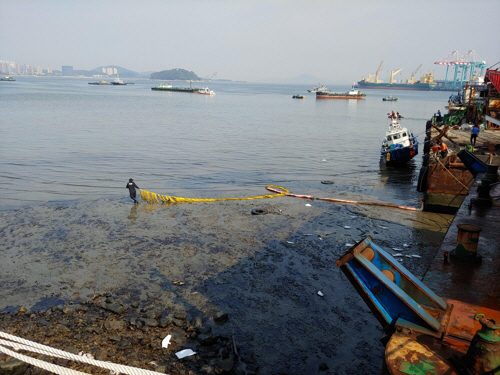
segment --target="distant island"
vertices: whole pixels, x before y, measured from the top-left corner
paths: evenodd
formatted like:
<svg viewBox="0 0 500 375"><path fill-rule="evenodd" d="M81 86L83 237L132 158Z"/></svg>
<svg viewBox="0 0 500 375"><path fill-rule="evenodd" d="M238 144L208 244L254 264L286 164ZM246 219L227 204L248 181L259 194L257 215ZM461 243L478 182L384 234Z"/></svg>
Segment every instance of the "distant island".
<svg viewBox="0 0 500 375"><path fill-rule="evenodd" d="M169 80L199 81L200 79L194 72L181 69L172 69L170 70L166 70L154 73L151 74L150 79Z"/></svg>

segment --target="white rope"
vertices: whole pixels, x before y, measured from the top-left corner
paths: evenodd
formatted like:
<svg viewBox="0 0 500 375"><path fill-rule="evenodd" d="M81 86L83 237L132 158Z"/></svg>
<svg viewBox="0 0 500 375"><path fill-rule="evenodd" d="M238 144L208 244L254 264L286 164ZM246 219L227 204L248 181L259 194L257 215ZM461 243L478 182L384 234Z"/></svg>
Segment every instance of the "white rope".
<svg viewBox="0 0 500 375"><path fill-rule="evenodd" d="M129 366L122 365L104 361L95 360L86 356L77 355L34 342L0 331L0 336L11 341L0 340L0 351L26 362L45 369L60 375L69 375L86 374L78 371L72 372L62 372L54 367L54 370L45 368L55 366L66 371L74 371L63 367L54 365L49 363L13 352L4 346L8 346L16 350L20 349L29 351L35 353L71 360L81 362L110 370L116 373L121 373L131 375L166 375L161 373ZM19 359L19 356L24 357ZM40 366L42 363L44 367ZM31 362L37 362L37 364ZM24 360L29 359L30 361Z"/></svg>
<svg viewBox="0 0 500 375"><path fill-rule="evenodd" d="M34 358L14 352L0 345L0 351L12 357L20 360L24 362L32 365L46 370L59 375L87 375L89 374L78 371L70 369L50 363Z"/></svg>

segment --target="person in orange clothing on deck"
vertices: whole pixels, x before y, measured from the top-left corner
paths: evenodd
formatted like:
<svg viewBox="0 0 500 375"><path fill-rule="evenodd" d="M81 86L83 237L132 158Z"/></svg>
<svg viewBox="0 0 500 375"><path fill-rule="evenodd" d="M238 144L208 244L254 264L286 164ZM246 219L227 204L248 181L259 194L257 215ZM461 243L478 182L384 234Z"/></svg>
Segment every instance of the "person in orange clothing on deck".
<svg viewBox="0 0 500 375"><path fill-rule="evenodd" d="M446 144L441 140L440 140L438 145L439 145L440 150L441 158L445 158L447 156L448 152L448 148Z"/></svg>

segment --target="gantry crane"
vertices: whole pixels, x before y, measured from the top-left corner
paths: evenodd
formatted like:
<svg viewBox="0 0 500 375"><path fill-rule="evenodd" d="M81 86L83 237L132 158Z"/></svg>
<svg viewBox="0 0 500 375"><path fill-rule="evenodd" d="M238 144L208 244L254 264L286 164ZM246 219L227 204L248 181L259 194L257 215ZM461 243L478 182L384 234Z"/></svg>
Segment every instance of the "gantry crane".
<svg viewBox="0 0 500 375"><path fill-rule="evenodd" d="M383 59L379 66L376 72L375 77L375 83L379 83L379 78L378 80L379 74L380 72L382 67L383 61Z"/></svg>
<svg viewBox="0 0 500 375"><path fill-rule="evenodd" d="M400 69L399 69L395 71L391 71L390 82L388 83L393 84L394 82L394 76L403 70L402 69L401 67Z"/></svg>

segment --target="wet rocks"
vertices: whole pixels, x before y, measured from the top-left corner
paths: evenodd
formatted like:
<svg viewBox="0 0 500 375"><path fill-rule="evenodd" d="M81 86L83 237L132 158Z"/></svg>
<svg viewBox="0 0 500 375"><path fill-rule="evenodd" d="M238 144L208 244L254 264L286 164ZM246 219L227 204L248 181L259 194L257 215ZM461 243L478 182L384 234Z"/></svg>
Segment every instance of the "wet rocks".
<svg viewBox="0 0 500 375"><path fill-rule="evenodd" d="M149 368L157 372L178 375L213 374L222 375L249 375L257 372L248 370L253 366L239 356L235 341L232 337L220 334L217 323L228 321L228 314L221 312L216 314L204 324L203 317L199 315L191 315L184 311L169 312L168 308L148 307L141 311L131 306L125 307L117 302L109 295L94 296L93 301L80 303L67 303L60 308L54 308L47 311L38 311L28 314L22 313L4 314L0 320L0 330L31 340L74 353L82 352L91 354L96 359L122 364L129 364L141 368ZM0 371L0 375L34 375L41 371L18 361L6 362L9 357L0 355ZM180 360L175 357L175 352L191 347L197 354ZM47 358L46 360L73 369L78 368L78 364L65 360ZM170 345L166 348L162 348L162 341L167 335L171 335ZM94 372L94 368L89 367L87 372Z"/></svg>
<svg viewBox="0 0 500 375"><path fill-rule="evenodd" d="M124 307L118 304L114 303L109 303L105 302L102 304L102 308L106 310L110 311L116 314L123 314L124 310Z"/></svg>
<svg viewBox="0 0 500 375"><path fill-rule="evenodd" d="M16 359L12 359L8 361L3 363L0 363L0 375L21 375L25 373L29 366L29 364L28 364Z"/></svg>
<svg viewBox="0 0 500 375"><path fill-rule="evenodd" d="M228 314L223 312L218 312L214 315L213 319L214 321L219 323L226 322L228 319Z"/></svg>

